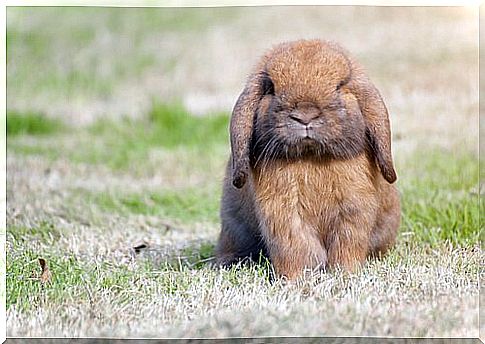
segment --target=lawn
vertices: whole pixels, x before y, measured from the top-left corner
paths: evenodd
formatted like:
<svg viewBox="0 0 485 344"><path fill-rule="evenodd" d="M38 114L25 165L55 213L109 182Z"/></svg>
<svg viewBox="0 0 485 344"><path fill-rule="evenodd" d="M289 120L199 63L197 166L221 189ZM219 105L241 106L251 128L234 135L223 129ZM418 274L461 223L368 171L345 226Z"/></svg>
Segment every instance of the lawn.
<svg viewBox="0 0 485 344"><path fill-rule="evenodd" d="M159 337L286 336L478 336L479 275L484 256L479 244L483 230L479 216L485 209L479 177L478 150L478 65L476 60L478 27L473 10L460 8L375 8L355 7L299 8L246 8L203 9L8 8L7 28L7 336L94 336ZM252 63L268 46L282 40L315 35L340 41L365 64L387 102L392 117L394 153L402 204L402 222L396 247L382 259L369 261L360 271L350 274L339 271L325 272L293 283L272 279L272 267L265 261L224 270L211 265L219 228L218 211L224 167L229 153L228 123L230 111ZM40 281L39 257L45 259L52 277L44 284ZM285 18L296 13L301 17L284 30ZM275 34L257 42L258 30ZM364 28L369 30L366 43L358 33ZM51 24L51 18L60 18L56 25ZM345 24L352 19L352 30Z"/></svg>

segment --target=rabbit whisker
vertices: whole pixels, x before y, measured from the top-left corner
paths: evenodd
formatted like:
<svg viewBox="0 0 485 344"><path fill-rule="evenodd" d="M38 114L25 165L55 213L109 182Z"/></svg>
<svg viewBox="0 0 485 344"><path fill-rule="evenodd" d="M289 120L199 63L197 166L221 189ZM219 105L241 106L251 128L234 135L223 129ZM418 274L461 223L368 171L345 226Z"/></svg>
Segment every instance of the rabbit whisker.
<svg viewBox="0 0 485 344"><path fill-rule="evenodd" d="M255 167L257 167L257 166L261 160L265 158L268 151L271 147L273 143L276 139L275 137L272 137L265 145L263 149L259 155L255 164Z"/></svg>
<svg viewBox="0 0 485 344"><path fill-rule="evenodd" d="M254 145L256 148L258 144L261 143L262 140L267 138L271 133L272 135L272 128L268 128L267 130L263 131L263 133L259 136L257 140L254 144Z"/></svg>
<svg viewBox="0 0 485 344"><path fill-rule="evenodd" d="M277 147L278 149L278 141L275 136L270 140L269 145L269 147L264 154L264 156L263 165L261 169L264 170L266 169L268 165L271 160L276 157L276 153L278 152Z"/></svg>

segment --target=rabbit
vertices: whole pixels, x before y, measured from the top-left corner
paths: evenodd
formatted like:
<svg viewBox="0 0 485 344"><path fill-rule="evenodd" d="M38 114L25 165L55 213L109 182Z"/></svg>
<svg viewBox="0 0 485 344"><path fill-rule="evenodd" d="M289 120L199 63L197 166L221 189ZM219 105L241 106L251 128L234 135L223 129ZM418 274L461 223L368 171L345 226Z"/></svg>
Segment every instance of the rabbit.
<svg viewBox="0 0 485 344"><path fill-rule="evenodd" d="M394 245L400 223L400 203L398 191L394 184L397 178L392 159L390 122L387 110L380 94L360 66L342 47L333 42L314 39L281 43L264 55L250 76L234 107L230 122L231 157L226 167L220 213L221 219L221 230L216 249L216 264L226 267L245 258L256 259L261 254L269 259L277 275L289 279L300 278L305 270L336 268L352 271L363 264L368 256L380 256Z"/></svg>

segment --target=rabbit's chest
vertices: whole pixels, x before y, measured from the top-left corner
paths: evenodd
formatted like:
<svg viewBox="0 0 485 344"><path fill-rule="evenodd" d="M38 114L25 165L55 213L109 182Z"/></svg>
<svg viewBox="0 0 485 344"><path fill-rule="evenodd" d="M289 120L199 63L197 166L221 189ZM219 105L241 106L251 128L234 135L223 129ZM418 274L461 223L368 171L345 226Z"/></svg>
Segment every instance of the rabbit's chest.
<svg viewBox="0 0 485 344"><path fill-rule="evenodd" d="M349 216L354 213L376 203L376 193L372 182L373 172L367 160L363 157L349 161L338 161L325 163L310 161L300 161L290 164L283 162L274 162L263 171L256 171L255 178L256 199L264 217L279 217L286 218L290 221L309 225L316 228L323 228L331 226L342 217Z"/></svg>

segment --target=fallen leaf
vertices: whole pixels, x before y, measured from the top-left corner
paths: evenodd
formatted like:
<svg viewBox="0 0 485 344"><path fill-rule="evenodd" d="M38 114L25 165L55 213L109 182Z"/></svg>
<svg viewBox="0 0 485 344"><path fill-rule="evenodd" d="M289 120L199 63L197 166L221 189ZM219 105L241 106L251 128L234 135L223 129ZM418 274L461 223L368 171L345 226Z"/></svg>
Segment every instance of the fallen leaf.
<svg viewBox="0 0 485 344"><path fill-rule="evenodd" d="M145 244L140 244L142 245L138 245L132 248L134 249L136 254L139 254L140 253L142 249L146 249L149 246Z"/></svg>
<svg viewBox="0 0 485 344"><path fill-rule="evenodd" d="M43 283L44 284L51 281L52 274L51 273L47 265L46 259L40 258L38 260L42 270L41 274L39 278L42 284Z"/></svg>

